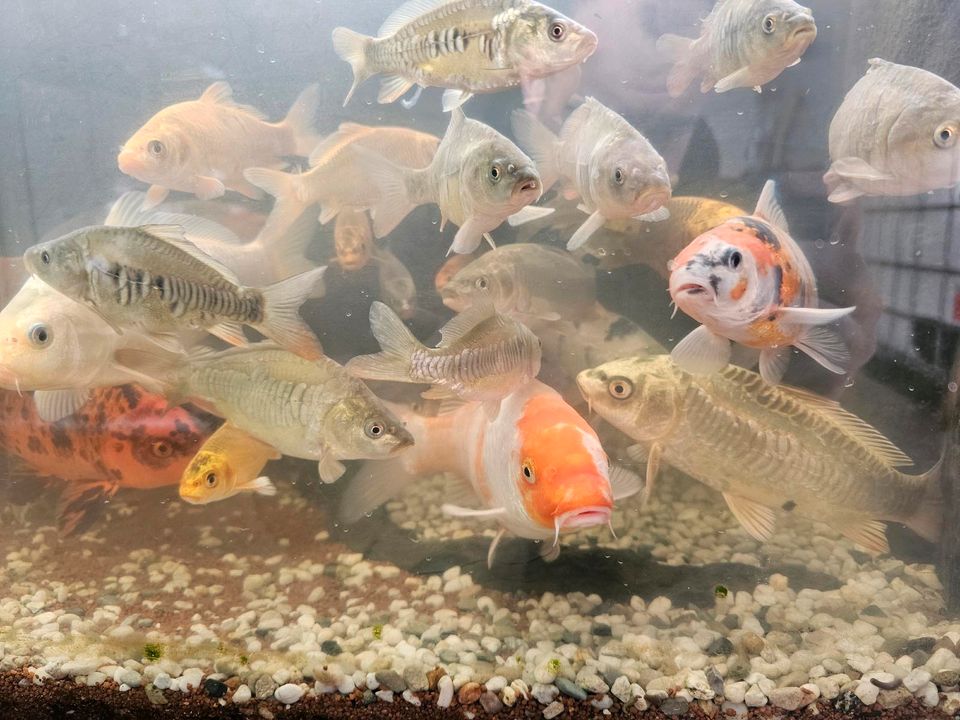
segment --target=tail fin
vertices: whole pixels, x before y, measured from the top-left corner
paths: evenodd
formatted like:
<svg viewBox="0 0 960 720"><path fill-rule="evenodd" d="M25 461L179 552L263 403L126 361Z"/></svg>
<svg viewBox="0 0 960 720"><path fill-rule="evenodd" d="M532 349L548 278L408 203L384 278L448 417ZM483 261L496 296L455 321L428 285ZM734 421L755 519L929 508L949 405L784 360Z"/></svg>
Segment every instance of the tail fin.
<svg viewBox="0 0 960 720"><path fill-rule="evenodd" d="M374 232L377 238L384 237L394 230L400 223L419 203L417 199L411 197L407 180L411 175L422 171L412 170L399 166L382 156L366 148L358 146L353 148L357 165L376 190L377 197L370 209Z"/></svg>
<svg viewBox="0 0 960 720"><path fill-rule="evenodd" d="M917 509L913 515L905 519L904 523L916 533L931 542L937 543L940 539L944 513L944 507L940 481L942 472L943 456L930 470L917 478L923 494Z"/></svg>
<svg viewBox="0 0 960 720"><path fill-rule="evenodd" d="M313 122L319 102L319 88L318 84L312 84L302 91L281 123L290 130L296 155L308 157L313 149L320 142L320 137L314 127Z"/></svg>
<svg viewBox="0 0 960 720"><path fill-rule="evenodd" d="M683 94L692 81L702 72L697 54L693 50L696 40L671 34L665 34L658 39L656 45L657 52L666 59L674 63L667 78L667 86L668 94L672 97L678 97Z"/></svg>
<svg viewBox="0 0 960 720"><path fill-rule="evenodd" d="M556 157L556 145L558 141L558 137L530 112L523 110L515 110L512 115L512 126L519 145L528 153L534 161L541 176L542 185L544 192L552 186L559 178L559 170Z"/></svg>
<svg viewBox="0 0 960 720"><path fill-rule="evenodd" d="M332 39L334 50L341 59L349 63L353 71L353 83L342 105L346 106L359 85L374 74L367 68L366 49L374 39L343 27L338 27L333 30Z"/></svg>
<svg viewBox="0 0 960 720"><path fill-rule="evenodd" d="M345 367L348 372L357 377L368 379L402 382L411 382L410 371L411 357L414 351L423 347L398 316L384 303L375 301L371 306L369 315L371 330L383 350L380 353L355 357L348 362Z"/></svg>
<svg viewBox="0 0 960 720"><path fill-rule="evenodd" d="M311 294L326 269L325 267L320 267L266 287L261 290L264 300L264 317L262 322L254 327L266 337L273 340L286 349L310 360L316 360L323 356L323 350L316 336L299 315L299 308Z"/></svg>
<svg viewBox="0 0 960 720"><path fill-rule="evenodd" d="M303 213L307 206L301 198L302 178L298 175L265 168L247 168L243 174L247 181L260 188L276 198L273 208L258 236L271 244L277 241Z"/></svg>

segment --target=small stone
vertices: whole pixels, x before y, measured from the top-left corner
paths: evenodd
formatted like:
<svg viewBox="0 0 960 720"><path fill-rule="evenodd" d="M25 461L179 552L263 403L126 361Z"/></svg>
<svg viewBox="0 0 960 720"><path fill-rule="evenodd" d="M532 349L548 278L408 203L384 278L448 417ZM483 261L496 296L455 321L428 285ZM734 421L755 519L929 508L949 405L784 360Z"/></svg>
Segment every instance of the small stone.
<svg viewBox="0 0 960 720"><path fill-rule="evenodd" d="M378 690L375 694L377 698L384 702L390 703L394 703L394 692L391 690Z"/></svg>
<svg viewBox="0 0 960 720"><path fill-rule="evenodd" d="M706 671L705 675L711 689L714 693L715 696L723 697L724 693L724 682L722 676L717 671L715 667L711 666Z"/></svg>
<svg viewBox="0 0 960 720"><path fill-rule="evenodd" d="M737 681L737 682L726 684L724 688L724 695L726 699L735 704L740 704L744 702L745 695L750 686L745 681Z"/></svg>
<svg viewBox="0 0 960 720"><path fill-rule="evenodd" d="M418 665L408 665L403 672L403 680L409 690L416 692L420 692L428 690L429 686L429 680L426 673L422 667Z"/></svg>
<svg viewBox="0 0 960 720"><path fill-rule="evenodd" d="M362 705L370 705L374 703L377 699L375 693L370 689L368 688L364 690L361 699Z"/></svg>
<svg viewBox="0 0 960 720"><path fill-rule="evenodd" d="M597 674L593 668L585 667L577 673L576 680L577 685L590 694L602 695L609 691L609 685Z"/></svg>
<svg viewBox="0 0 960 720"><path fill-rule="evenodd" d="M862 703L854 691L847 690L838 695L834 702L834 708L841 713L850 714L857 712L862 705Z"/></svg>
<svg viewBox="0 0 960 720"><path fill-rule="evenodd" d="M609 710L613 705L613 700L608 694L602 694L599 698L595 698L590 701L591 706L602 711Z"/></svg>
<svg viewBox="0 0 960 720"><path fill-rule="evenodd" d="M748 713L748 709L746 705L742 703L736 703L729 701L724 701L721 706L721 713L726 720L746 720Z"/></svg>
<svg viewBox="0 0 960 720"><path fill-rule="evenodd" d="M252 697L252 692L248 685L242 683L234 692L232 696L232 702L236 704L244 704L250 701Z"/></svg>
<svg viewBox="0 0 960 720"><path fill-rule="evenodd" d="M274 693L277 688L277 684L270 675L264 674L257 679L254 686L254 692L257 699L264 700L274 696Z"/></svg>
<svg viewBox="0 0 960 720"><path fill-rule="evenodd" d="M168 702L162 690L158 689L154 684L148 684L144 687L144 691L149 701L155 705L163 705L168 703Z"/></svg>
<svg viewBox="0 0 960 720"><path fill-rule="evenodd" d="M701 670L693 670L687 674L685 685L691 692L693 698L697 699L708 700L712 699L715 695L708 680L705 672Z"/></svg>
<svg viewBox="0 0 960 720"><path fill-rule="evenodd" d="M682 715L687 711L689 704L687 700L677 697L672 697L665 700L660 704L659 709L664 715L671 716L677 716Z"/></svg>
<svg viewBox="0 0 960 720"><path fill-rule="evenodd" d="M864 705L871 705L875 703L879 693L879 689L877 686L870 682L861 681L853 691Z"/></svg>
<svg viewBox="0 0 960 720"><path fill-rule="evenodd" d="M630 688L630 683L625 675L620 675L614 682L611 688L611 692L621 703L626 704L630 702L633 698Z"/></svg>
<svg viewBox="0 0 960 720"><path fill-rule="evenodd" d="M439 652L439 657L440 661L451 664L459 662L459 654L456 652L449 649L445 649Z"/></svg>
<svg viewBox="0 0 960 720"><path fill-rule="evenodd" d="M209 696L213 698L222 698L226 693L228 688L226 684L218 680L208 678L203 681L203 691Z"/></svg>
<svg viewBox="0 0 960 720"><path fill-rule="evenodd" d="M500 675L496 675L487 680L485 684L484 683L486 690L494 693L498 693L504 689L507 685L507 679Z"/></svg>
<svg viewBox="0 0 960 720"><path fill-rule="evenodd" d="M944 697L943 703L941 707L942 712L951 717L955 715L960 708L960 692L947 692Z"/></svg>
<svg viewBox="0 0 960 720"><path fill-rule="evenodd" d="M885 672L874 672L870 678L870 682L882 689L890 690L899 686L902 681L891 673Z"/></svg>
<svg viewBox="0 0 960 720"><path fill-rule="evenodd" d="M422 703L418 696L417 696L409 689L405 689L402 694L402 698L408 703L417 707L420 707Z"/></svg>
<svg viewBox="0 0 960 720"><path fill-rule="evenodd" d="M591 633L596 636L601 637L610 637L612 634L612 629L610 625L603 623L594 623L591 627Z"/></svg>
<svg viewBox="0 0 960 720"><path fill-rule="evenodd" d="M917 668L910 671L903 680L903 684L906 689L912 693L915 693L931 681L931 674L922 668Z"/></svg>
<svg viewBox="0 0 960 720"><path fill-rule="evenodd" d="M763 650L765 646L764 640L756 632L749 631L742 634L740 641L744 651L751 655L759 655Z"/></svg>
<svg viewBox="0 0 960 720"><path fill-rule="evenodd" d="M939 694L936 685L932 682L927 682L916 694L924 704L929 707L936 707L939 702Z"/></svg>
<svg viewBox="0 0 960 720"><path fill-rule="evenodd" d="M120 684L125 684L131 688L140 686L141 680L141 675L137 671L125 668L121 668L114 674L114 681Z"/></svg>
<svg viewBox="0 0 960 720"><path fill-rule="evenodd" d="M392 670L375 672L376 679L379 684L394 692L401 692L406 688L406 684L400 674Z"/></svg>
<svg viewBox="0 0 960 720"><path fill-rule="evenodd" d="M454 693L454 687L452 679L447 675L442 675L437 682L438 693L437 706L441 708L445 708L450 706Z"/></svg>
<svg viewBox="0 0 960 720"><path fill-rule="evenodd" d="M165 690L170 688L172 683L172 679L168 673L160 672L155 677L153 682L154 686L161 690Z"/></svg>
<svg viewBox="0 0 960 720"><path fill-rule="evenodd" d="M890 709L898 707L908 701L912 698L912 693L904 687L899 687L892 690L881 690L878 696L877 702L883 709Z"/></svg>
<svg viewBox="0 0 960 720"><path fill-rule="evenodd" d="M490 715L494 715L504 708L502 703L496 694L490 691L486 691L480 695L479 701L484 710Z"/></svg>
<svg viewBox="0 0 960 720"><path fill-rule="evenodd" d="M585 700L587 697L587 693L580 687L564 677L556 677L555 684L561 693L577 700Z"/></svg>
<svg viewBox="0 0 960 720"><path fill-rule="evenodd" d="M556 685L552 684L535 683L531 690L531 694L541 705L547 705L556 699L560 692Z"/></svg>
<svg viewBox="0 0 960 720"><path fill-rule="evenodd" d="M507 686L501 692L501 699L504 705L508 707L513 707L518 699L517 691L512 686Z"/></svg>
<svg viewBox="0 0 960 720"><path fill-rule="evenodd" d="M304 694L304 690L298 685L287 683L276 689L274 696L277 701L284 704L293 704L299 701Z"/></svg>
<svg viewBox="0 0 960 720"><path fill-rule="evenodd" d="M458 694L458 700L460 704L465 705L473 704L478 701L482 692L480 684L476 682L469 682L460 687Z"/></svg>
<svg viewBox="0 0 960 720"><path fill-rule="evenodd" d="M720 637L711 642L706 651L709 656L724 656L728 655L734 651L734 647L731 641L725 637Z"/></svg>
<svg viewBox="0 0 960 720"><path fill-rule="evenodd" d="M960 671L956 670L944 669L936 672L933 676L933 682L940 688L954 687L960 683Z"/></svg>
<svg viewBox="0 0 960 720"><path fill-rule="evenodd" d="M327 655L332 656L339 656L343 651L339 643L333 640L328 640L321 643L320 650Z"/></svg>
<svg viewBox="0 0 960 720"><path fill-rule="evenodd" d="M936 673L942 670L960 670L960 661L952 651L946 648L938 648L930 657L926 664L926 669L936 676Z"/></svg>
<svg viewBox="0 0 960 720"><path fill-rule="evenodd" d="M797 710L803 704L804 694L802 690L798 687L778 687L770 691L769 696L770 703L774 706L789 711Z"/></svg>
<svg viewBox="0 0 960 720"><path fill-rule="evenodd" d="M542 713L545 720L549 720L558 716L563 713L565 709L563 704L558 701L554 701L544 708Z"/></svg>
<svg viewBox="0 0 960 720"><path fill-rule="evenodd" d="M937 638L927 636L910 639L904 642L898 653L902 655L909 655L918 650L930 653L936 644Z"/></svg>
<svg viewBox="0 0 960 720"><path fill-rule="evenodd" d="M767 697L756 684L752 684L744 695L744 701L748 707L759 707L765 705L767 701Z"/></svg>

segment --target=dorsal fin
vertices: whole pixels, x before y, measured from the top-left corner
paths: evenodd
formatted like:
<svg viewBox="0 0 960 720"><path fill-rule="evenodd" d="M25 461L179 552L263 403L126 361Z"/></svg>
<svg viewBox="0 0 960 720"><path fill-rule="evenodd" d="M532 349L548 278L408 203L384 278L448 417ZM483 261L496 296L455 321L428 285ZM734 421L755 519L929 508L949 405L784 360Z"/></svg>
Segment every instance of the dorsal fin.
<svg viewBox="0 0 960 720"><path fill-rule="evenodd" d="M450 320L440 329L441 341L439 346L448 347L459 340L467 333L480 323L495 314L493 303L479 303L473 305Z"/></svg>
<svg viewBox="0 0 960 720"><path fill-rule="evenodd" d="M260 120L267 120L266 116L259 110L253 106L239 104L233 100L233 92L231 86L225 81L218 81L211 84L204 92L199 99L199 102L226 106L241 110L250 114Z"/></svg>
<svg viewBox="0 0 960 720"><path fill-rule="evenodd" d="M767 180L763 187L755 210L754 215L763 219L769 222L785 233L789 234L789 227L785 216L781 208L777 199L776 184L773 180Z"/></svg>
<svg viewBox="0 0 960 720"><path fill-rule="evenodd" d="M411 0L401 5L392 13L386 19L378 31L378 37L382 38L391 35L408 23L426 14L434 11L442 7L469 4L461 0Z"/></svg>
<svg viewBox="0 0 960 720"><path fill-rule="evenodd" d="M224 81L216 81L207 87L199 99L200 102L215 104L234 104L232 96L232 89L228 82Z"/></svg>
<svg viewBox="0 0 960 720"><path fill-rule="evenodd" d="M833 422L839 426L872 453L879 460L891 468L912 466L914 461L877 429L860 418L844 409L836 402L801 389L785 386L778 386L779 390L801 401L827 416Z"/></svg>
<svg viewBox="0 0 960 720"><path fill-rule="evenodd" d="M185 238L183 225L142 225L139 229L155 238L171 244L217 272L236 285L242 285L234 272L217 260L204 252L193 243Z"/></svg>

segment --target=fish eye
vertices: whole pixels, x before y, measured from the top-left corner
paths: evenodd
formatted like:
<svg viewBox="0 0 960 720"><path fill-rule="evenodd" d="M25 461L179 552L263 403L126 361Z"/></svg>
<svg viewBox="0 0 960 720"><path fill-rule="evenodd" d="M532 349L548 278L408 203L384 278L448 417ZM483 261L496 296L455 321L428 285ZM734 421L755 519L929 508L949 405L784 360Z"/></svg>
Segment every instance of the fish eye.
<svg viewBox="0 0 960 720"><path fill-rule="evenodd" d="M549 28L549 37L556 42L560 41L565 37L566 31L565 25L561 22L553 22Z"/></svg>
<svg viewBox="0 0 960 720"><path fill-rule="evenodd" d="M742 254L738 251L734 251L729 255L728 260L728 264L731 269L737 269L740 265L742 261Z"/></svg>
<svg viewBox="0 0 960 720"><path fill-rule="evenodd" d="M776 25L776 18L772 15L767 15L762 22L762 28L764 33L769 34L773 33L775 29Z"/></svg>
<svg viewBox="0 0 960 720"><path fill-rule="evenodd" d="M936 131L934 137L934 141L936 145L942 148L948 148L953 146L956 142L957 132L951 125L941 125Z"/></svg>
<svg viewBox="0 0 960 720"><path fill-rule="evenodd" d="M490 171L490 175L491 179L495 182L499 182L502 174L501 168L497 165L493 165Z"/></svg>
<svg viewBox="0 0 960 720"><path fill-rule="evenodd" d="M371 420L364 426L364 431L367 436L372 439L379 439L385 435L385 427L383 423L377 420Z"/></svg>
<svg viewBox="0 0 960 720"><path fill-rule="evenodd" d="M212 472L209 472L204 479L205 485L208 488L213 488L217 485L218 479L216 474Z"/></svg>
<svg viewBox="0 0 960 720"><path fill-rule="evenodd" d="M527 459L523 461L521 468L521 472L525 480L530 484L534 484L536 481L536 477L534 469L533 460Z"/></svg>
<svg viewBox="0 0 960 720"><path fill-rule="evenodd" d="M50 264L50 259L51 261L50 255L48 251L45 250L40 253L40 262L46 265Z"/></svg>
<svg viewBox="0 0 960 720"><path fill-rule="evenodd" d="M152 140L147 144L147 148L150 154L156 157L160 156L164 153L165 149L164 145L161 141L157 140Z"/></svg>
<svg viewBox="0 0 960 720"><path fill-rule="evenodd" d="M616 167L614 173L614 180L618 185L622 185L624 181L624 173L621 167Z"/></svg>
<svg viewBox="0 0 960 720"><path fill-rule="evenodd" d="M475 282L475 287L479 290L486 290L488 286L488 282L485 277L481 276L481 277L477 278Z"/></svg>
<svg viewBox="0 0 960 720"><path fill-rule="evenodd" d="M28 333L28 338L31 344L40 347L47 345L52 339L52 331L44 323L36 323L29 328Z"/></svg>
<svg viewBox="0 0 960 720"><path fill-rule="evenodd" d="M152 442L151 450L156 457L163 458L168 458L172 453L173 449L169 442L162 440Z"/></svg>
<svg viewBox="0 0 960 720"><path fill-rule="evenodd" d="M611 380L608 386L608 392L614 399L623 400L628 398L633 394L634 387L632 382L624 378L616 378Z"/></svg>

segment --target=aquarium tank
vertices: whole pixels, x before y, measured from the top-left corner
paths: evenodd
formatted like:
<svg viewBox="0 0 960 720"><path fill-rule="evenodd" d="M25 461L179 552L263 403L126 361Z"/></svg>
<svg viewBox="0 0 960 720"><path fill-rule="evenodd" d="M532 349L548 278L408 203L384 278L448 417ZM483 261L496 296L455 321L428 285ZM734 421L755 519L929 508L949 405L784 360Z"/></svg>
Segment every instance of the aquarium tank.
<svg viewBox="0 0 960 720"><path fill-rule="evenodd" d="M0 718L616 718L951 717L960 714L960 230L960 4L946 0L424 0L237 0L233 3L7 0L0 30Z"/></svg>

